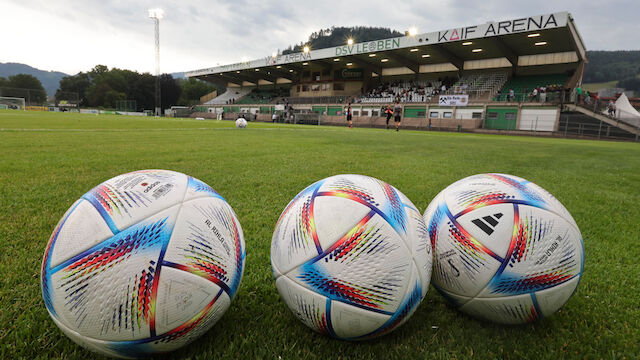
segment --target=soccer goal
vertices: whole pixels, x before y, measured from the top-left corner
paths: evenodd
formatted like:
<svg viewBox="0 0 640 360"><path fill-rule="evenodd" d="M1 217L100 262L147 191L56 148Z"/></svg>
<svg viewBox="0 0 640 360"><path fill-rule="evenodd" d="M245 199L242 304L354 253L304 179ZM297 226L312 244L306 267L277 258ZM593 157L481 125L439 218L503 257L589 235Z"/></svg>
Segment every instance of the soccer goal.
<svg viewBox="0 0 640 360"><path fill-rule="evenodd" d="M309 113L294 113L294 121L296 124L315 125L320 125L320 114L318 113L311 112Z"/></svg>
<svg viewBox="0 0 640 360"><path fill-rule="evenodd" d="M1 97L0 95L0 109L26 110L26 103L24 98L10 97Z"/></svg>

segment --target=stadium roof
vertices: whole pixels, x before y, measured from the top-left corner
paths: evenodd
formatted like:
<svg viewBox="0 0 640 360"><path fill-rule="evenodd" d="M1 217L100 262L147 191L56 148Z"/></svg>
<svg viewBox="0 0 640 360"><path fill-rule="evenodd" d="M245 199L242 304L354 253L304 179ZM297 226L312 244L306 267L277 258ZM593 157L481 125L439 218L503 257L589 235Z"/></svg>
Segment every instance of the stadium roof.
<svg viewBox="0 0 640 360"><path fill-rule="evenodd" d="M571 64L575 67L580 62L586 62L586 49L569 12L554 13L488 23L433 32L359 43L284 55L268 56L260 59L186 72L186 76L214 82L229 82L239 84L285 83L295 81L299 72L317 68L328 69L355 67L370 71L373 76L395 75L468 70L475 69L560 64Z"/></svg>

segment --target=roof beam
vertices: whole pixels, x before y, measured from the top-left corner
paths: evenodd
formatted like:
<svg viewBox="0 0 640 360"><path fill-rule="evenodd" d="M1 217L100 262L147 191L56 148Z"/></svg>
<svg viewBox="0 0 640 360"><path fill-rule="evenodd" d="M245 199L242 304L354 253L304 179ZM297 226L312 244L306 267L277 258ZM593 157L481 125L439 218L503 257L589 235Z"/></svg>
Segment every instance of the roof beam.
<svg viewBox="0 0 640 360"><path fill-rule="evenodd" d="M220 74L218 75L229 80L227 81L241 86L242 86L244 80L245 81L251 82L256 81L255 80L247 78L239 74L228 75L226 74Z"/></svg>
<svg viewBox="0 0 640 360"><path fill-rule="evenodd" d="M411 59L402 55L395 53L392 51L387 51L389 52L384 53L384 55L389 57L402 64L406 64L407 69L408 68L416 74L420 73L419 72L419 68L420 64L418 62Z"/></svg>
<svg viewBox="0 0 640 360"><path fill-rule="evenodd" d="M430 47L430 48L440 55L442 57L453 64L460 71L464 70L464 61L448 50L441 45L439 44L435 44Z"/></svg>
<svg viewBox="0 0 640 360"><path fill-rule="evenodd" d="M292 81L293 79L292 73L275 68L269 68L268 71L269 71L273 74L281 78L284 78Z"/></svg>
<svg viewBox="0 0 640 360"><path fill-rule="evenodd" d="M509 46L502 40L498 37L495 37L491 39L495 41L494 42L497 48L502 52L512 65L512 67L514 71L518 64L518 56L513 49Z"/></svg>
<svg viewBox="0 0 640 360"><path fill-rule="evenodd" d="M361 58L353 56L354 57L346 58L345 59L346 62L351 62L360 66L367 70L377 74L378 76L382 76L382 68L379 64L375 64Z"/></svg>

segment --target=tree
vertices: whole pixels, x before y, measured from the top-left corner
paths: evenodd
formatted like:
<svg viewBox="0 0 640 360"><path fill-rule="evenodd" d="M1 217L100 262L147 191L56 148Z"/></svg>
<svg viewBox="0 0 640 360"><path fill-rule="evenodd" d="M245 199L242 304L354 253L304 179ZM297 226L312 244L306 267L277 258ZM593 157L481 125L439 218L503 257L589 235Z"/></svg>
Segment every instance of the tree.
<svg viewBox="0 0 640 360"><path fill-rule="evenodd" d="M161 109L169 108L177 103L180 97L181 92L181 88L171 74L162 74L160 77L161 101Z"/></svg>
<svg viewBox="0 0 640 360"><path fill-rule="evenodd" d="M26 74L18 74L9 77L6 86L6 87L15 89L10 90L17 93L13 96L22 97L29 103L35 103L42 104L46 102L46 93L42 84L37 78L32 75ZM8 97L12 95L4 95Z"/></svg>
<svg viewBox="0 0 640 360"><path fill-rule="evenodd" d="M179 80L179 84L181 88L181 95L178 104L188 106L199 104L199 99L203 96L212 92L218 88L209 83L195 79L196 78L190 78L188 79L183 79Z"/></svg>
<svg viewBox="0 0 640 360"><path fill-rule="evenodd" d="M8 81L6 78L2 77L0 77L0 88L5 87Z"/></svg>
<svg viewBox="0 0 640 360"><path fill-rule="evenodd" d="M77 94L79 105L87 105L86 92L91 85L91 81L89 75L86 73L81 72L75 75L63 77L60 81L58 89L55 94L56 101L65 100L75 100L73 94Z"/></svg>

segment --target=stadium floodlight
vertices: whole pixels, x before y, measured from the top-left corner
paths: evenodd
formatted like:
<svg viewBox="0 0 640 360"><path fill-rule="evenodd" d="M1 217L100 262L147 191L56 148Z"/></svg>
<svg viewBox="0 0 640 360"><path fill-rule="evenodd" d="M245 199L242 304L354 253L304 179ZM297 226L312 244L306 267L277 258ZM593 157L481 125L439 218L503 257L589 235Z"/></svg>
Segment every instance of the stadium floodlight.
<svg viewBox="0 0 640 360"><path fill-rule="evenodd" d="M288 71L292 73L295 71L292 69L291 69Z"/></svg>
<svg viewBox="0 0 640 360"><path fill-rule="evenodd" d="M354 44L354 40L351 38L350 37L347 41L347 45L352 45Z"/></svg>
<svg viewBox="0 0 640 360"><path fill-rule="evenodd" d="M150 18L155 19L161 20L164 16L164 10L159 8L155 8L153 9L148 9L148 13Z"/></svg>
<svg viewBox="0 0 640 360"><path fill-rule="evenodd" d="M470 41L466 42L463 42L462 45L465 46L471 45L474 43Z"/></svg>
<svg viewBox="0 0 640 360"><path fill-rule="evenodd" d="M526 35L530 38L538 37L542 34L538 33L533 33L528 35Z"/></svg>
<svg viewBox="0 0 640 360"><path fill-rule="evenodd" d="M261 71L259 69L255 69L256 72Z"/></svg>
<svg viewBox="0 0 640 360"><path fill-rule="evenodd" d="M381 62L387 62L390 60L388 59L384 58L386 59L381 59Z"/></svg>
<svg viewBox="0 0 640 360"><path fill-rule="evenodd" d="M423 53L422 58L428 58L432 55L428 54L424 54Z"/></svg>
<svg viewBox="0 0 640 360"><path fill-rule="evenodd" d="M273 52L272 55L273 58L277 57L278 53L277 55L277 52Z"/></svg>
<svg viewBox="0 0 640 360"><path fill-rule="evenodd" d="M547 42L546 41L540 41L542 42L537 42L536 41L535 46L540 46L547 45Z"/></svg>
<svg viewBox="0 0 640 360"><path fill-rule="evenodd" d="M303 62L302 65L305 66L309 64L308 62Z"/></svg>
<svg viewBox="0 0 640 360"><path fill-rule="evenodd" d="M155 29L155 60L156 70L155 77L156 75L155 88L155 115L160 117L161 113L161 106L160 83L160 51L159 28L159 22L164 16L164 10L157 8L149 9L148 12L149 18L154 19Z"/></svg>
<svg viewBox="0 0 640 360"><path fill-rule="evenodd" d="M350 62L345 65L349 66L352 66L354 64Z"/></svg>
<svg viewBox="0 0 640 360"><path fill-rule="evenodd" d="M303 51L305 53L309 53L310 51L310 50L309 46L304 46Z"/></svg>
<svg viewBox="0 0 640 360"><path fill-rule="evenodd" d="M283 67L279 65L275 67L278 69L281 69Z"/></svg>
<svg viewBox="0 0 640 360"><path fill-rule="evenodd" d="M412 48L411 50L410 48L410 52L416 52L420 50L416 48Z"/></svg>
<svg viewBox="0 0 640 360"><path fill-rule="evenodd" d="M335 62L339 62L340 60L340 58L334 58L333 61Z"/></svg>
<svg viewBox="0 0 640 360"><path fill-rule="evenodd" d="M408 34L409 36L413 36L417 35L418 31L416 27L412 27L408 29Z"/></svg>
<svg viewBox="0 0 640 360"><path fill-rule="evenodd" d="M480 48L475 48L477 49L473 49L472 52L477 53L481 52L484 50Z"/></svg>
<svg viewBox="0 0 640 360"><path fill-rule="evenodd" d="M374 54L369 54L369 57L375 57L376 56L375 52Z"/></svg>

